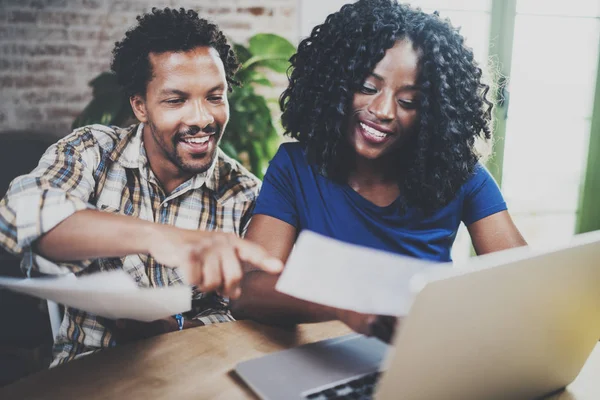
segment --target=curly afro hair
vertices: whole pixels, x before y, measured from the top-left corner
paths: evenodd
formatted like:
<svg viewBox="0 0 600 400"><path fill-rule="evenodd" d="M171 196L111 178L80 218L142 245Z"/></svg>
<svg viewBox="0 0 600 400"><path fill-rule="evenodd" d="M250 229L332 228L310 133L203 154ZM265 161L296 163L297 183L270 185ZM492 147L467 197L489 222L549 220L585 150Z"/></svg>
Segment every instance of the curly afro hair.
<svg viewBox="0 0 600 400"><path fill-rule="evenodd" d="M129 97L138 94L145 95L147 84L151 79L152 75L149 53L178 52L185 52L200 46L210 46L217 50L223 63L229 88L237 83L233 77L239 66L236 56L224 35L217 26L198 16L197 12L181 8L177 10L168 8L162 9L153 8L151 12L137 17L138 25L127 31L124 40L115 43L111 68L116 75L118 82Z"/></svg>
<svg viewBox="0 0 600 400"><path fill-rule="evenodd" d="M464 39L448 21L440 18L437 13L429 14L391 0L360 0L355 3L344 5L341 10L328 16L324 23L315 27L309 36L300 43L297 53L290 59L292 65L288 87L281 96L282 122L287 134L299 141L305 150L308 160L319 168L321 173L335 180L344 181L353 158L348 156L349 146L346 140L347 122L351 113L353 95L384 55L399 40L409 40L420 55L418 85L420 89L417 132L394 156L397 167L397 177L405 205L431 213L449 203L472 174L480 156L475 148L476 137L491 139L490 129L492 104L487 98L489 87L481 82L482 71L475 63L472 50L464 45Z"/></svg>

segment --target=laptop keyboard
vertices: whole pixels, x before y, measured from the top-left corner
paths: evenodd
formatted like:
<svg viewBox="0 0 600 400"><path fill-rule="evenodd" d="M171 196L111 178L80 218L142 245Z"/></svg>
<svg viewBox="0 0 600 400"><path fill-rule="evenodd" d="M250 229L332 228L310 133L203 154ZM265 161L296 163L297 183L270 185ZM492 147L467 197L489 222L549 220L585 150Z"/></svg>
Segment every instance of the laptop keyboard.
<svg viewBox="0 0 600 400"><path fill-rule="evenodd" d="M346 399L367 400L372 398L376 383L380 374L379 372L374 372L346 382L341 384L337 384L333 386L317 392L314 392L304 396L307 400L319 400L342 399Z"/></svg>

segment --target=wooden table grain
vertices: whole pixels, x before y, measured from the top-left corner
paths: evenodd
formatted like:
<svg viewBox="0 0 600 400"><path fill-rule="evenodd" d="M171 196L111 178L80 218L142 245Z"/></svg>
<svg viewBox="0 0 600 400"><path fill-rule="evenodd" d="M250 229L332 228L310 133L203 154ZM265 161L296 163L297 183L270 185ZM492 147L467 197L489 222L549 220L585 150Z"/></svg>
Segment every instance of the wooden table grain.
<svg viewBox="0 0 600 400"><path fill-rule="evenodd" d="M188 399L256 399L251 390L240 381L233 371L237 363L276 351L346 334L351 332L344 324L337 322L301 325L295 328L283 328L271 327L248 321L238 321L200 327L171 333L134 343L109 349L27 377L0 390L0 399L79 399L83 400L118 399L138 400L161 399L183 400Z"/></svg>
<svg viewBox="0 0 600 400"><path fill-rule="evenodd" d="M240 381L233 371L237 363L276 351L349 333L349 329L340 322L309 324L287 329L267 326L248 321L239 321L212 325L171 333L135 343L106 350L71 362L56 368L40 372L0 389L0 399L80 399L84 400L117 399L139 400L162 399L217 399L221 400L256 399L250 389ZM575 382L564 391L551 396L550 400L600 400L600 345L597 346Z"/></svg>

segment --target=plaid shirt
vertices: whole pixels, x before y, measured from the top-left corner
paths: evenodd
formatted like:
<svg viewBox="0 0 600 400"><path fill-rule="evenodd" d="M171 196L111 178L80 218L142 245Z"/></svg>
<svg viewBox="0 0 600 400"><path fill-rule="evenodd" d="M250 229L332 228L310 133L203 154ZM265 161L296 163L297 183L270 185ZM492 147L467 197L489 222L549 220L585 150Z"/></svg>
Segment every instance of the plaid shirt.
<svg viewBox="0 0 600 400"><path fill-rule="evenodd" d="M12 252L23 256L22 267L26 273L57 274L73 273L78 276L104 270L123 269L130 274L141 287L158 287L183 283L176 269L163 267L147 254L130 255L120 258L108 258L55 264L32 252L32 242L77 211L90 208L108 212L134 216L145 220L176 226L180 228L230 232L243 236L251 215L260 185L258 179L219 150L215 161L208 171L197 175L182 184L171 193L165 193L149 166L142 140L142 124L125 129L95 125L80 128L50 147L31 173L17 178L12 182L6 196L0 202L0 244ZM111 321L81 310L67 307L54 347L54 366L103 348L116 346L109 328ZM234 320L228 310L226 300L213 293L200 293L194 290L193 308L186 316L207 324Z"/></svg>

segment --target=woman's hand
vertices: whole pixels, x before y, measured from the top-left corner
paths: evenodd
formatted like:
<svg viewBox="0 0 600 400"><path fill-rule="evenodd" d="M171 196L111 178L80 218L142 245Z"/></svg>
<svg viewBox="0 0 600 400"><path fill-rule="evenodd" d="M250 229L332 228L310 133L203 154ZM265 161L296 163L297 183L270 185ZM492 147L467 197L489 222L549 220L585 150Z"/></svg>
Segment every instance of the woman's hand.
<svg viewBox="0 0 600 400"><path fill-rule="evenodd" d="M374 336L387 343L390 343L394 333L399 318L388 316L381 316L368 314L364 314L347 310L337 309L336 312L337 319L344 323L353 330L358 333L368 336Z"/></svg>

